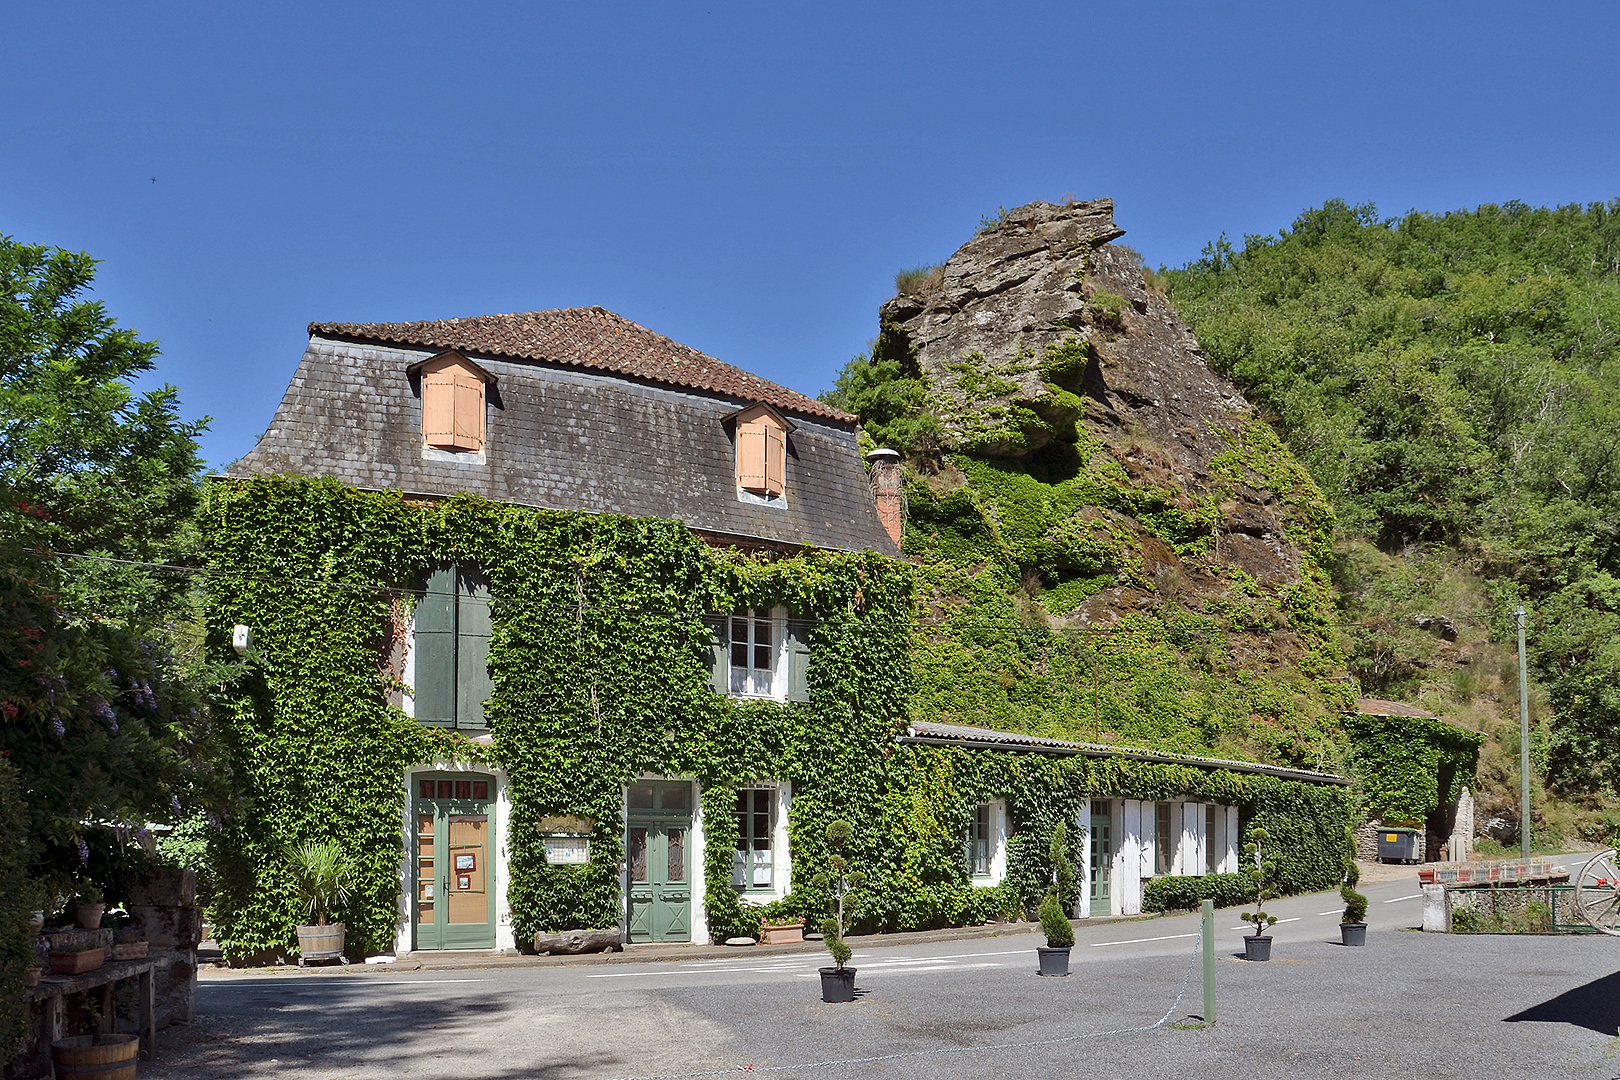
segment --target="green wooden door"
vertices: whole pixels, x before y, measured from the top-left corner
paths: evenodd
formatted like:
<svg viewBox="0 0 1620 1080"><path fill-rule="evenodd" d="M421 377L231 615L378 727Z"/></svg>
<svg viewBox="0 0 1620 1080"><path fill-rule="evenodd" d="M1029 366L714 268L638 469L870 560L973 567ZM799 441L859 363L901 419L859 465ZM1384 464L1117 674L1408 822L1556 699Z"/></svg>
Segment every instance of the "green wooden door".
<svg viewBox="0 0 1620 1080"><path fill-rule="evenodd" d="M627 810L628 920L630 941L690 941L692 937L692 882L690 845L692 792L689 782L647 782L627 786Z"/></svg>
<svg viewBox="0 0 1620 1080"><path fill-rule="evenodd" d="M413 897L413 949L481 949L495 947L495 894L493 780L487 776L464 774L417 775L412 813L416 870Z"/></svg>
<svg viewBox="0 0 1620 1080"><path fill-rule="evenodd" d="M1111 804L1106 801L1096 801L1092 803L1090 826L1091 832L1090 859L1090 914L1094 916L1111 914L1111 872L1114 851L1111 832Z"/></svg>

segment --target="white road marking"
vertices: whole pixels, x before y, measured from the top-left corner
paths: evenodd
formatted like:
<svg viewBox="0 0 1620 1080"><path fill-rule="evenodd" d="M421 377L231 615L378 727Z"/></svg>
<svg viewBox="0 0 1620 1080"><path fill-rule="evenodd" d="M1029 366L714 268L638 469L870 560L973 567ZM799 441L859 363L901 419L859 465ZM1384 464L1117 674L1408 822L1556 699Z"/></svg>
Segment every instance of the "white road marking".
<svg viewBox="0 0 1620 1080"><path fill-rule="evenodd" d="M1276 920L1278 925L1301 920L1301 917L1294 917L1290 918ZM1236 927L1231 927L1230 930L1248 930L1252 929L1252 924L1247 924Z"/></svg>
<svg viewBox="0 0 1620 1080"><path fill-rule="evenodd" d="M1090 943L1090 947L1102 947L1177 939L1195 937L1199 936L1198 932L1184 934L1170 935L1122 941L1117 941Z"/></svg>
<svg viewBox="0 0 1620 1080"><path fill-rule="evenodd" d="M1343 908L1337 908L1330 911L1320 912L1316 914L1319 916L1337 915L1342 913Z"/></svg>
<svg viewBox="0 0 1620 1080"><path fill-rule="evenodd" d="M1387 904L1416 898L1420 898L1423 894L1413 894L1382 901L1382 902Z"/></svg>

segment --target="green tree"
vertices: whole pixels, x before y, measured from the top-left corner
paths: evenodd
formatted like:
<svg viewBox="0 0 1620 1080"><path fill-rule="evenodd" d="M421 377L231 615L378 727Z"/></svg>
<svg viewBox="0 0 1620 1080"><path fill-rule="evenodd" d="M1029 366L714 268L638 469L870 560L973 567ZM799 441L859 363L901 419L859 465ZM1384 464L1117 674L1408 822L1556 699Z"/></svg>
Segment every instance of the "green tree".
<svg viewBox="0 0 1620 1080"><path fill-rule="evenodd" d="M133 832L147 823L176 821L185 803L203 806L215 800L220 779L211 759L206 710L186 679L187 657L177 657L192 596L188 575L150 572L129 562L181 562L190 550L201 465L196 439L207 421L183 422L172 386L137 394L130 381L151 370L158 346L115 324L99 302L87 298L96 265L87 255L0 238L0 715L0 750L18 770L26 823L25 855L33 878L58 895L78 876L115 887L119 857L139 847Z"/></svg>

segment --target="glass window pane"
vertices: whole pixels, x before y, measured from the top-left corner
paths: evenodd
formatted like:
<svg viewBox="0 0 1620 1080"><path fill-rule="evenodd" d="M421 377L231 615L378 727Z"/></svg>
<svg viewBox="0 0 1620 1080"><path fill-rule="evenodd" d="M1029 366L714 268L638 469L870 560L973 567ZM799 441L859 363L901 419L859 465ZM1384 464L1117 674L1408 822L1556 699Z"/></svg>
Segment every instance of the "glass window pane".
<svg viewBox="0 0 1620 1080"><path fill-rule="evenodd" d="M437 781L437 797L443 799L452 798L453 785L452 781L446 780Z"/></svg>
<svg viewBox="0 0 1620 1080"><path fill-rule="evenodd" d="M773 639L772 623L765 619L759 619L754 622L755 643L768 649L772 645Z"/></svg>
<svg viewBox="0 0 1620 1080"><path fill-rule="evenodd" d="M749 648L745 640L733 639L731 646L731 665L735 668L746 668L748 664Z"/></svg>
<svg viewBox="0 0 1620 1080"><path fill-rule="evenodd" d="M746 814L749 809L749 801L751 793L745 789L739 789L737 793L736 809L739 814Z"/></svg>
<svg viewBox="0 0 1620 1080"><path fill-rule="evenodd" d="M632 784L627 787L627 803L630 808L641 809L651 809L653 805L653 788L649 785L638 785Z"/></svg>
<svg viewBox="0 0 1620 1080"><path fill-rule="evenodd" d="M470 781L455 781L455 798L464 800L472 798Z"/></svg>
<svg viewBox="0 0 1620 1080"><path fill-rule="evenodd" d="M433 798L435 789L433 780L424 779L419 781L418 796L422 798Z"/></svg>
<svg viewBox="0 0 1620 1080"><path fill-rule="evenodd" d="M686 784L662 786L661 791L661 804L663 810L684 810L688 808L690 788Z"/></svg>
<svg viewBox="0 0 1620 1080"><path fill-rule="evenodd" d="M768 645L756 645L754 649L754 667L758 669L768 669L772 667L771 650Z"/></svg>
<svg viewBox="0 0 1620 1080"><path fill-rule="evenodd" d="M730 635L733 642L740 642L745 645L748 643L750 621L745 618L734 617L731 621L731 630Z"/></svg>
<svg viewBox="0 0 1620 1080"><path fill-rule="evenodd" d="M643 827L629 829L629 851L630 879L635 882L647 882L647 852L648 830Z"/></svg>
<svg viewBox="0 0 1620 1080"><path fill-rule="evenodd" d="M487 781L475 781L473 784L473 798L479 800L487 800L489 796L488 791L489 786Z"/></svg>
<svg viewBox="0 0 1620 1080"><path fill-rule="evenodd" d="M685 869L684 852L685 830L681 828L670 828L667 834L668 857L666 882L681 882L685 880Z"/></svg>

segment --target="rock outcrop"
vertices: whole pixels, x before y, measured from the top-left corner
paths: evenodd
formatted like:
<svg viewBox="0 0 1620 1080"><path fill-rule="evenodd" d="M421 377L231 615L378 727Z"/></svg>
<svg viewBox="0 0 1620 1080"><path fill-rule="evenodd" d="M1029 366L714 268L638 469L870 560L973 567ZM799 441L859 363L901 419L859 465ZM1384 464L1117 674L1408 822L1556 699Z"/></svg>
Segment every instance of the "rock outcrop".
<svg viewBox="0 0 1620 1080"><path fill-rule="evenodd" d="M932 273L909 275L906 289L882 306L879 352L902 357L925 378L950 450L1052 483L1050 505L1075 498L1076 482L1096 487L1123 472L1124 490L1091 506L1047 527L1032 550L1042 557L1055 551L1041 574L1043 600L1051 614L1089 624L1112 623L1126 613L1173 602L1195 610L1219 610L1232 585L1220 566L1238 567L1260 587L1277 588L1301 581L1303 546L1323 543L1328 516L1319 492L1231 384L1209 368L1195 338L1145 276L1139 255L1111 242L1123 236L1108 198L1067 204L1033 203L1002 213ZM1101 549L1116 546L1117 582L1080 599L1067 579L1095 568ZM1131 515L1134 504L1158 506L1177 520L1176 532ZM1006 516L1005 497L990 496L992 515ZM1188 529L1204 529L1205 542L1189 536Z"/></svg>

